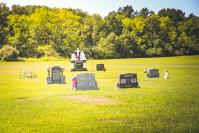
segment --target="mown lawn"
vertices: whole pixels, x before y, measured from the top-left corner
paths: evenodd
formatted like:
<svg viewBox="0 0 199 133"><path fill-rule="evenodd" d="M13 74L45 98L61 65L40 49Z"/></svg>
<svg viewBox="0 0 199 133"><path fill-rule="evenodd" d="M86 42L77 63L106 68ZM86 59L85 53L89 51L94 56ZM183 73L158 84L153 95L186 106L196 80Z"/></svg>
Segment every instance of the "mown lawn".
<svg viewBox="0 0 199 133"><path fill-rule="evenodd" d="M69 72L70 64L69 60L63 61L54 61L46 62L42 61L36 62L0 62L0 132L18 132L22 133L35 132L47 132L51 133L62 132L116 132L120 132L124 133L129 132L185 132L199 132L199 56L183 56L179 57L151 58L122 59L104 60L88 60L87 65L90 72L95 73L97 82L99 86L99 90L87 91L71 91L71 78L78 72ZM46 80L47 74L46 67L55 65L63 66L65 68L66 84L59 84L47 85ZM134 89L117 89L116 85L119 73L133 72L138 74L139 84L140 88ZM159 68L161 76L159 79L148 79L143 72L144 68ZM101 98L108 99L107 103L100 104L92 101L84 101L71 99L72 96L83 96L95 98ZM32 79L19 79L20 70L34 71L38 76L38 78ZM96 63L104 63L107 69L107 72L96 72L95 67ZM166 80L162 78L164 70L169 70L170 74L170 79ZM116 102L108 104L111 100Z"/></svg>

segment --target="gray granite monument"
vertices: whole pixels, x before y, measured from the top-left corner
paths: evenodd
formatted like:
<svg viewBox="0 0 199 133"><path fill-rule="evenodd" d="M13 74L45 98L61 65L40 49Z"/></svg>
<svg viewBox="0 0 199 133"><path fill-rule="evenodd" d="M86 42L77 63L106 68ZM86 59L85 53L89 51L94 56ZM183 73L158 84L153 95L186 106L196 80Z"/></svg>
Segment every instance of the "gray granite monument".
<svg viewBox="0 0 199 133"><path fill-rule="evenodd" d="M95 79L95 75L92 73L81 73L83 74L78 74L76 75L77 79L77 90L96 90L98 89L96 80Z"/></svg>
<svg viewBox="0 0 199 133"><path fill-rule="evenodd" d="M64 68L57 66L53 66L55 67L48 67L47 71L48 71L47 83L50 84L55 83L59 83L64 84L65 82L65 76L63 75L64 69Z"/></svg>

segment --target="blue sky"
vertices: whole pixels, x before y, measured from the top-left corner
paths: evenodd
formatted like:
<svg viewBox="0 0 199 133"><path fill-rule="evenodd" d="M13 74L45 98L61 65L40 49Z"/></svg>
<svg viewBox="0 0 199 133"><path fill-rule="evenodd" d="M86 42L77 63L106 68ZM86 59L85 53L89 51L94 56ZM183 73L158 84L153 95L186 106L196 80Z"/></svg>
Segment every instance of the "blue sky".
<svg viewBox="0 0 199 133"><path fill-rule="evenodd" d="M146 7L151 10L155 11L157 13L160 9L167 8L174 8L183 10L186 14L187 15L188 15L193 12L195 15L199 16L199 0L0 0L0 2L6 3L9 7L14 4L18 4L23 6L26 5L43 5L51 7L65 7L65 8L69 7L74 8L78 8L83 10L89 12L89 14L97 13L101 15L101 16L105 16L111 11L116 10L120 7L122 7L128 5L132 5L134 9L135 10L139 10L144 7Z"/></svg>

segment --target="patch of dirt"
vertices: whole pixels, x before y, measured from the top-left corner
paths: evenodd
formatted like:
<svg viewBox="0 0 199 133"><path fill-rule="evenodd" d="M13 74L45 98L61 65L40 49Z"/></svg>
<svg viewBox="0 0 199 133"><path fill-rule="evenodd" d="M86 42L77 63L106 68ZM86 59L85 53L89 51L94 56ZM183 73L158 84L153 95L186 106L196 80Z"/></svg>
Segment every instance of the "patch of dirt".
<svg viewBox="0 0 199 133"><path fill-rule="evenodd" d="M76 96L68 96L69 99L76 101L82 102L89 103L97 105L109 105L117 104L121 103L117 100L110 99L103 97L92 96L86 95L78 95Z"/></svg>
<svg viewBox="0 0 199 133"><path fill-rule="evenodd" d="M15 99L25 99L29 97L27 97L18 97Z"/></svg>

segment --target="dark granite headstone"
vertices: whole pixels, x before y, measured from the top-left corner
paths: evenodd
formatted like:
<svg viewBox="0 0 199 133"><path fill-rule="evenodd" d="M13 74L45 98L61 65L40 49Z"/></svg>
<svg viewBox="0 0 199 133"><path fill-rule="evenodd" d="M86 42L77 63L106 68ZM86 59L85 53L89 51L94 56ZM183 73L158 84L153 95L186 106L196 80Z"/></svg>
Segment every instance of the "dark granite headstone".
<svg viewBox="0 0 199 133"><path fill-rule="evenodd" d="M105 71L106 70L104 64L97 64L96 67L97 71Z"/></svg>
<svg viewBox="0 0 199 133"><path fill-rule="evenodd" d="M134 88L138 87L137 76L137 74L133 73L127 73L123 74L120 74L119 77L117 87L120 88Z"/></svg>
<svg viewBox="0 0 199 133"><path fill-rule="evenodd" d="M83 69L83 61L75 61L77 62L73 62L75 63L74 68L77 69Z"/></svg>
<svg viewBox="0 0 199 133"><path fill-rule="evenodd" d="M159 70L157 69L149 69L147 75L148 78L159 78Z"/></svg>

